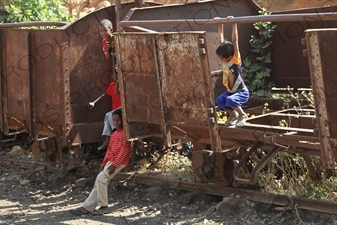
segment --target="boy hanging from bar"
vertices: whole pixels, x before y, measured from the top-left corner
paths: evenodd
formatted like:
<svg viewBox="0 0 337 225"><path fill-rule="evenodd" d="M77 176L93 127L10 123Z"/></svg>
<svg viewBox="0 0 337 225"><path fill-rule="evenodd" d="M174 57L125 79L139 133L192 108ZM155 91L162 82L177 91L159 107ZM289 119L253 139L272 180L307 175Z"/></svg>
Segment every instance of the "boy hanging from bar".
<svg viewBox="0 0 337 225"><path fill-rule="evenodd" d="M224 28L223 24L218 25L218 41L219 45L216 50L217 57L219 58L222 63L223 77L223 84L227 90L216 98L216 103L218 107L218 110L227 112L229 115L228 119L225 122L225 126L232 126L235 122L235 127L243 127L248 119L248 115L244 112L241 106L248 101L249 97L249 92L244 82L243 75L242 77L241 59L238 42L238 35L237 24L233 22L232 29L232 43L224 40L224 33L223 35ZM234 16L229 16L225 19L230 19ZM220 19L218 16L214 20Z"/></svg>

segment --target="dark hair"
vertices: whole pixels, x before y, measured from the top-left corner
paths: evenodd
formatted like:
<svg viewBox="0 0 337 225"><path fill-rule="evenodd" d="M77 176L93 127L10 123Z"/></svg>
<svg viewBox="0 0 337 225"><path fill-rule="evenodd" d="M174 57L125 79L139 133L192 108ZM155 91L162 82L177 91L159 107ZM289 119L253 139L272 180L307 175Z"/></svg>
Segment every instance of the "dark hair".
<svg viewBox="0 0 337 225"><path fill-rule="evenodd" d="M224 58L227 58L234 55L234 48L232 43L230 42L224 42L222 43L218 46L216 50L216 54Z"/></svg>
<svg viewBox="0 0 337 225"><path fill-rule="evenodd" d="M109 28L113 28L112 22L111 21L107 19L102 19L104 20L100 21L99 26Z"/></svg>
<svg viewBox="0 0 337 225"><path fill-rule="evenodd" d="M115 110L112 112L112 115L119 115L122 120L122 112L121 108L119 108Z"/></svg>

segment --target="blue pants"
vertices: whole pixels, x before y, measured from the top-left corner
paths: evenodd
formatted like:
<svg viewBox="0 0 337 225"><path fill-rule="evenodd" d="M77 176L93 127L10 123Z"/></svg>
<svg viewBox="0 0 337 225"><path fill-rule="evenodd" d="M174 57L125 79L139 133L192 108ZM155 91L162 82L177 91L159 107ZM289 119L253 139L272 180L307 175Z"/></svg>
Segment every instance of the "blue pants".
<svg viewBox="0 0 337 225"><path fill-rule="evenodd" d="M248 101L249 97L249 93L248 89L247 91L242 91L234 93L229 93L227 90L216 98L216 103L218 107L218 110L223 110L228 109L232 110L241 106Z"/></svg>
<svg viewBox="0 0 337 225"><path fill-rule="evenodd" d="M112 115L113 111L117 110L116 109L111 111L107 113L106 114L104 120L104 126L102 135L107 136L111 136L113 129L115 128L112 122ZM118 109L122 107L118 107L117 109Z"/></svg>

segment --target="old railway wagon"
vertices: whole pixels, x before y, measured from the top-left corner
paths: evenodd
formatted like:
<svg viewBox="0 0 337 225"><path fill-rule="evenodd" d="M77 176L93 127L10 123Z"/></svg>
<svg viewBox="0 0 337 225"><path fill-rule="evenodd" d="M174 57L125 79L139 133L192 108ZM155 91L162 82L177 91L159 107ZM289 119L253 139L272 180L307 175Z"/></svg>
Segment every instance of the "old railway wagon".
<svg viewBox="0 0 337 225"><path fill-rule="evenodd" d="M332 100L324 99L322 95L314 95L321 107L318 120L314 109L294 109L267 114L250 119L249 124L242 129L226 128L216 121L214 98L223 90L220 77L210 75L221 68L214 54L216 46L217 24L208 23L213 17L233 15L239 20L255 14L259 7L252 1L209 1L204 2L179 5L135 8L135 3L126 4L119 8L117 17L115 7L101 9L71 24L53 30L19 29L8 28L0 30L1 60L1 129L5 135L28 132L33 142L32 149L34 155L43 154L51 165L69 169L73 168L81 145L101 141L104 114L110 109L110 100L106 98L96 104L92 110L87 105L105 91L110 81L110 64L105 60L101 50L101 42L98 30L98 22L106 17L112 20L118 17L124 20L114 25L123 26L126 32L116 34L116 48L122 91L123 110L127 135L129 139L143 139L154 137L162 139L167 147L177 140L190 141L208 151L193 151L193 166L200 177L206 181L211 181L224 185L232 185L235 177L235 183L254 183L260 170L277 152L282 151L301 153L308 164L312 178L319 179L318 168L313 167L308 156L321 154L324 166L331 169L334 165L334 114L329 111ZM315 64L314 54L326 46L322 44L312 52L312 47L321 40L330 40L332 50L335 42L330 39L335 34L332 30L321 32L313 31L307 33L309 62L302 54L301 38L305 38L305 31L309 28L332 28L336 22L333 7L320 8L300 10L295 13L315 13L300 19L291 17L293 11L279 13L283 19L275 21L278 26L273 41L273 62L271 66L273 73L273 79L279 87L311 87L328 91L333 82L324 79L317 83L313 82L318 70L323 76L332 70L333 63L323 64ZM251 20L247 22L239 21L240 45L243 58L249 55L249 40L251 35L255 33ZM243 178L241 173L251 154L263 148L269 152L252 171L249 179ZM279 121L283 119L292 119L288 127L279 127ZM226 37L230 32L230 25L225 25ZM159 18L159 23L145 24ZM326 54L333 53L322 49ZM316 39L308 38L312 34ZM325 59L334 59L332 55ZM182 22L177 24L174 20Z"/></svg>

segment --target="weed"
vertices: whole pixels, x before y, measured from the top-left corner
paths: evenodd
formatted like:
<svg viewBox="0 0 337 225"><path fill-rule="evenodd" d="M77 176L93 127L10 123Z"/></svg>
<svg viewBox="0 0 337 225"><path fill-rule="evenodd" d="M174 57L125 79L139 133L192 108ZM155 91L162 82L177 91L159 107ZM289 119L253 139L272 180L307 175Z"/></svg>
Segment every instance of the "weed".
<svg viewBox="0 0 337 225"><path fill-rule="evenodd" d="M251 48L251 52L256 55L254 62L249 58L243 59L243 72L245 77L245 81L249 89L253 95L260 97L271 97L270 91L273 86L275 86L274 82L269 80L271 73L271 69L266 66L272 62L271 57L271 52L268 52L267 49L272 43L271 39L276 28L276 25L270 22L255 22L253 25L256 30L258 30L259 36L252 35L249 43ZM265 9L259 10L259 15L263 16L271 14Z"/></svg>
<svg viewBox="0 0 337 225"><path fill-rule="evenodd" d="M310 178L308 169L304 160L300 155L281 152L276 155L269 164L265 167L266 169L259 174L258 183L264 190L264 191L276 194L288 195L320 200L337 201L337 178L334 177L326 178L326 173L322 171L322 180L318 181L314 181ZM319 166L319 157L313 156L312 155L311 160L315 166ZM256 157L253 161L257 160Z"/></svg>

